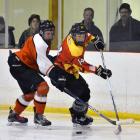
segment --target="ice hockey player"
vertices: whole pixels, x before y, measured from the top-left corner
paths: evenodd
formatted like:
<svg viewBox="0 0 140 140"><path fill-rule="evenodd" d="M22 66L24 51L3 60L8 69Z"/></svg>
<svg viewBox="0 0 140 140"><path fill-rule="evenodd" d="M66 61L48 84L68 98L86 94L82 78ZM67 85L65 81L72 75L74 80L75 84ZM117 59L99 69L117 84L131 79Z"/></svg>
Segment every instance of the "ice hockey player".
<svg viewBox="0 0 140 140"><path fill-rule="evenodd" d="M77 125L88 125L92 123L93 119L92 118L87 116L86 114L88 110L88 108L87 104L90 98L90 90L88 86L88 85L84 79L79 73L80 72L84 73L88 72L89 73L93 73L105 79L107 79L107 77L111 77L112 73L110 69L105 69L100 65L97 67L92 65L88 63L84 60L84 55L86 47L89 42L92 42L96 49L100 51L104 49L104 44L102 40L97 36L93 36L90 34L88 32L84 25L81 23L77 23L72 26L70 33L66 36L66 37L62 43L59 53L55 60L55 65L59 66L59 67L67 72L65 75L66 81L64 85L61 89L62 92L64 88L67 89L73 94L83 100L86 103L82 103L76 100L74 102L71 108L69 109L72 117L72 122ZM51 82L55 85L55 83Z"/></svg>
<svg viewBox="0 0 140 140"><path fill-rule="evenodd" d="M46 103L48 91L49 91L49 87L46 81L39 75L41 74L45 76L47 75L48 76L55 81L60 83L63 82L61 76L61 74L59 74L59 68L55 67L54 67L53 63L49 60L47 56L50 49L50 46L53 39L55 27L52 21L46 20L44 20L40 25L40 29L39 33L35 35L28 38L24 44L23 48L20 50L16 52L11 54L8 59L8 63L10 68L10 72L13 77L17 80L18 84L21 89L23 93L19 98L17 98L14 109L10 109L9 115L8 117L8 121L11 122L27 123L28 119L19 115L21 114L33 99L34 103L35 113L34 116L34 123L39 125L46 126L51 125L51 123L44 115L43 116ZM61 81L59 82L60 77Z"/></svg>

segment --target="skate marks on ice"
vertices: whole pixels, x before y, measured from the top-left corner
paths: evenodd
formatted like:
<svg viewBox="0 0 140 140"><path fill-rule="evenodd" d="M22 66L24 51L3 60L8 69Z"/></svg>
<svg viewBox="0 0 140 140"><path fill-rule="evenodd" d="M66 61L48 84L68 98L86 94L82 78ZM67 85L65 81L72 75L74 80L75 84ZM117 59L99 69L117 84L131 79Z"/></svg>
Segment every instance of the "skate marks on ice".
<svg viewBox="0 0 140 140"><path fill-rule="evenodd" d="M66 140L77 140L78 137L81 140L94 140L92 139L101 140L124 140L130 140L138 138L140 138L140 135L138 135L140 128L139 129L139 130L135 128L127 128L123 127L123 131L122 131L121 135L117 136L113 133L114 127L115 126L103 125L93 125L87 128L73 128L73 126L69 123L68 122L62 123L56 121L51 125L53 126L43 127L40 126L37 128L36 129L33 123L29 123L28 126L17 125L7 126L0 127L1 134L3 134L0 139L1 140L5 139L6 140L16 140L14 139L22 140L26 139L35 140L46 140L47 137L47 140L57 140L61 139ZM5 137L6 135L6 139Z"/></svg>
<svg viewBox="0 0 140 140"><path fill-rule="evenodd" d="M122 133L118 136L115 135L113 131L114 131L116 127L104 122L103 121L99 119L95 119L94 123L89 127L82 127L74 128L72 124L69 116L65 117L63 117L60 115L53 114L53 115L48 116L48 119L52 121L52 126L50 126L44 127L40 126L36 128L33 122L33 116L30 115L28 118L29 118L29 122L27 126L20 124L12 124L11 126L7 126L7 115L0 115L0 131L1 135L0 136L0 140L29 140L27 139L34 140L61 140L78 140L76 139L85 140L94 140L92 139L99 140L125 140L140 139L140 133L139 135L140 129L140 124L131 125L122 127Z"/></svg>

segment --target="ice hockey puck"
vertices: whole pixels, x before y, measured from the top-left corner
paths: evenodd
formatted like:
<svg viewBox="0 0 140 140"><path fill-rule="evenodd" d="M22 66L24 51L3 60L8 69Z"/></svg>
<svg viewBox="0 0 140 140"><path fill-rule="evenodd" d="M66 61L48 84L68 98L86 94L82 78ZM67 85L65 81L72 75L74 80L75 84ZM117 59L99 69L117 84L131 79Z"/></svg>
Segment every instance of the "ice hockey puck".
<svg viewBox="0 0 140 140"><path fill-rule="evenodd" d="M82 134L82 131L77 131L76 134Z"/></svg>

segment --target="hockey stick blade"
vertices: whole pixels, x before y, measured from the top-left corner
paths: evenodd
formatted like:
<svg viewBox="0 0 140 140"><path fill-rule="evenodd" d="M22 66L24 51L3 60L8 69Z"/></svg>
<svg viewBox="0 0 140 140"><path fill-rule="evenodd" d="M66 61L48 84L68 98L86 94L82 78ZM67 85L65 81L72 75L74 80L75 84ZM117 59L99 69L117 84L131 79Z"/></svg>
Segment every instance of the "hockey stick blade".
<svg viewBox="0 0 140 140"><path fill-rule="evenodd" d="M134 124L135 121L132 119L125 119L127 120L120 121L116 121L116 124L119 125L125 125Z"/></svg>
<svg viewBox="0 0 140 140"><path fill-rule="evenodd" d="M119 135L121 133L122 129L120 125L118 125L117 129L113 132L117 135Z"/></svg>

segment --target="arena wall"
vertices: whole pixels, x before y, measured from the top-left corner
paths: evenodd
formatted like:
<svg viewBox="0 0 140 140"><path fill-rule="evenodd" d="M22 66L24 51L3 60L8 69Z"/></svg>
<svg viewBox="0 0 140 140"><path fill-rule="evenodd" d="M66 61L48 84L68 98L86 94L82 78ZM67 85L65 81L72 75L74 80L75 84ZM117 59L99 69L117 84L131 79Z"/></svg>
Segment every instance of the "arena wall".
<svg viewBox="0 0 140 140"><path fill-rule="evenodd" d="M138 53L121 53L105 52L104 54L107 67L111 69L113 74L113 75L110 79L112 87L112 89L115 101L116 104L121 117L123 118L128 117L132 117L140 120L140 64L139 66L140 58L140 54ZM8 109L8 106L14 105L14 103L17 97L21 95L22 93L17 83L10 74L9 69L7 62L9 51L8 49L1 49L0 52L0 65L1 63L0 72L1 76L0 77L0 110L3 109ZM83 76L86 80L89 85L90 91L91 89L91 94L90 105L91 105L107 114L109 116L113 116L113 107L111 98L107 84L106 80L103 79L93 74L82 74ZM46 81L49 83L50 89L48 96L46 108L51 112L60 112L64 113L68 112L68 109L71 105L73 101L73 98L64 93L61 92L51 85L49 78L45 77ZM96 65L102 64L100 52L86 52L85 56L85 60L91 64ZM55 51L51 51L52 56L58 53ZM11 50L14 51L18 51L16 50ZM31 106L33 105L31 102ZM74 87L77 88L79 87Z"/></svg>

